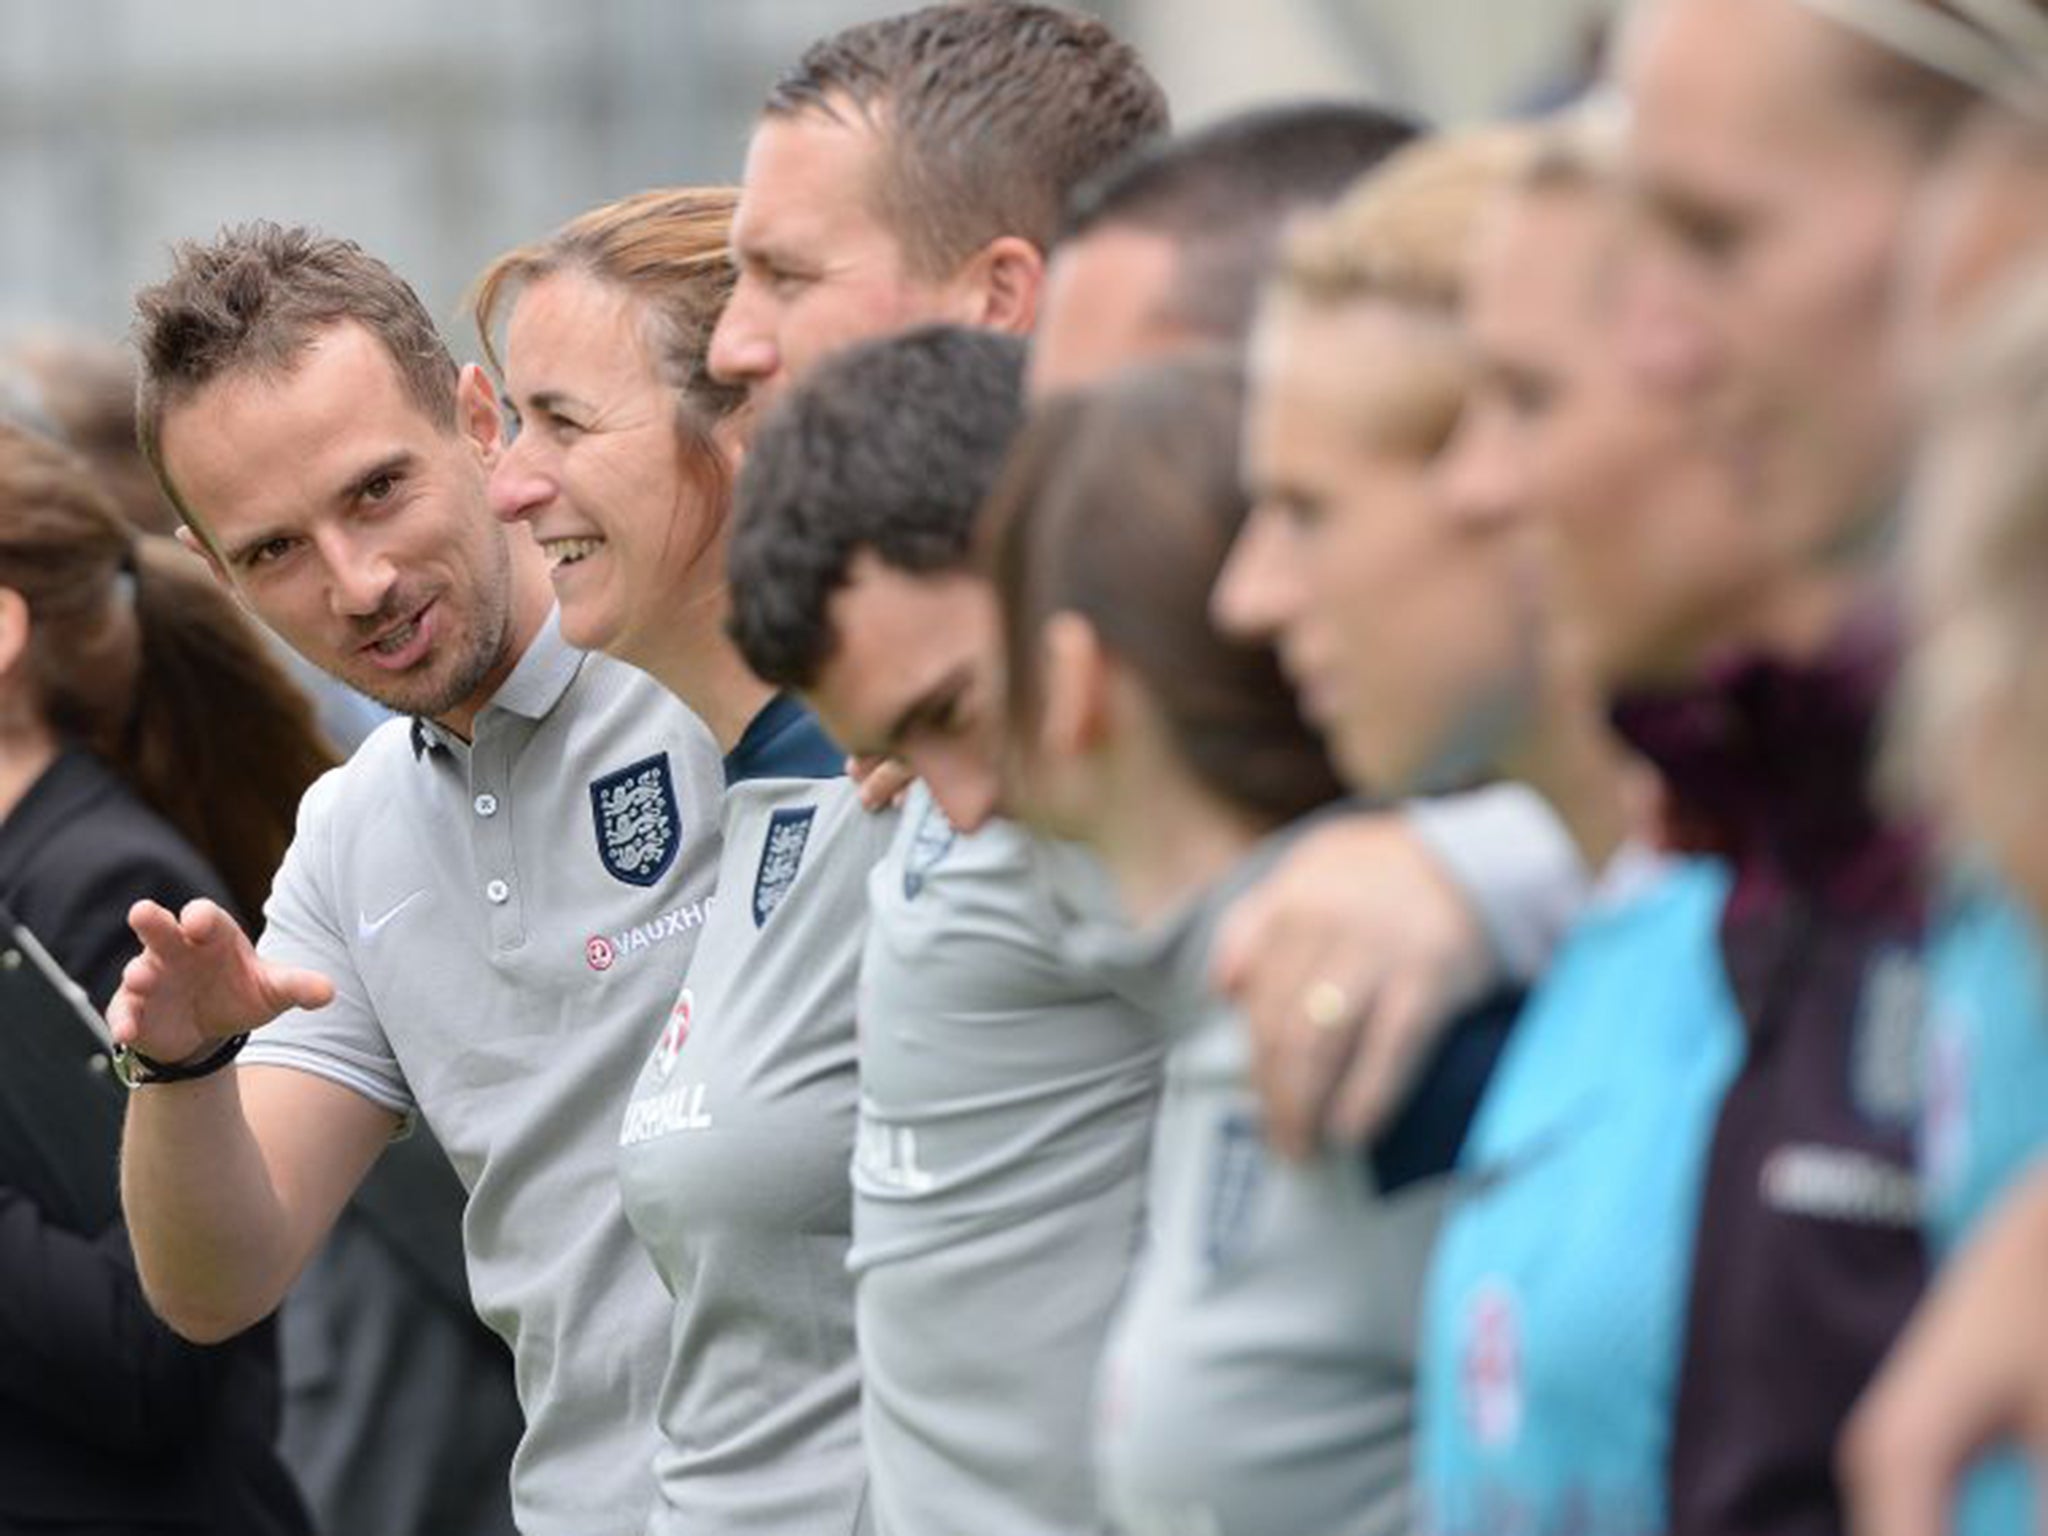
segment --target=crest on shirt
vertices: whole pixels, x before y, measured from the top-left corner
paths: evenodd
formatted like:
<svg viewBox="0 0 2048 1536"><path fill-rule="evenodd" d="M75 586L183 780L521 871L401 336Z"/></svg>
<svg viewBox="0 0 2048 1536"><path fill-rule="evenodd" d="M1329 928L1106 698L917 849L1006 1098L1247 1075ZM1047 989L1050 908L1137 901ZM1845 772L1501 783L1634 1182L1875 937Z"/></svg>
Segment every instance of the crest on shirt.
<svg viewBox="0 0 2048 1536"><path fill-rule="evenodd" d="M1459 1374L1467 1428L1483 1448L1498 1449L1515 1442L1521 1428L1523 1407L1523 1366L1519 1309L1513 1292L1498 1278L1483 1280L1472 1293L1466 1307Z"/></svg>
<svg viewBox="0 0 2048 1536"><path fill-rule="evenodd" d="M664 1025L651 1058L651 1064L658 1081L666 1081L673 1073L680 1052L689 1037L693 1007L692 993L685 987L678 997Z"/></svg>
<svg viewBox="0 0 2048 1536"><path fill-rule="evenodd" d="M680 820L668 755L662 752L593 781L589 786L598 850L605 869L617 880L642 887L654 885L672 866L680 845Z"/></svg>
<svg viewBox="0 0 2048 1536"><path fill-rule="evenodd" d="M1912 948L1892 947L1877 952L1866 968L1858 1001L1851 1052L1851 1095L1857 1110L1870 1121L1883 1126L1901 1126L1917 1119L1922 1081L1922 1040L1929 1001L1923 964Z"/></svg>
<svg viewBox="0 0 2048 1536"><path fill-rule="evenodd" d="M918 897L932 872L951 850L958 835L935 800L929 800L915 829L903 872L903 891L907 900Z"/></svg>
<svg viewBox="0 0 2048 1536"><path fill-rule="evenodd" d="M763 927L783 901L796 880L815 818L816 806L779 810L772 814L764 841L753 892L752 913L757 929Z"/></svg>
<svg viewBox="0 0 2048 1536"><path fill-rule="evenodd" d="M1265 1162L1260 1124L1246 1113L1226 1116L1216 1128L1206 1193L1202 1239L1202 1257L1209 1271L1221 1269L1239 1256L1248 1245L1263 1179Z"/></svg>

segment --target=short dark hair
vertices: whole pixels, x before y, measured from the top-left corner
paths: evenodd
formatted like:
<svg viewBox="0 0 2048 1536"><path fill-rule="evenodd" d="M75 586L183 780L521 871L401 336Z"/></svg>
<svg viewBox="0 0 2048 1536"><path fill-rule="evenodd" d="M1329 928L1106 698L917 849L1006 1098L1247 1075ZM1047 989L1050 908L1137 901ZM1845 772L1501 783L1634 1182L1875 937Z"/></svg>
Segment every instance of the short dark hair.
<svg viewBox="0 0 2048 1536"><path fill-rule="evenodd" d="M1163 721L1180 762L1212 793L1271 828L1338 799L1344 791L1322 743L1305 721L1271 647L1222 634L1209 616L1212 592L1249 509L1238 465L1236 424L1241 414L1242 384L1228 357L1196 356L1130 370L1095 388L1052 397L1033 410L983 511L980 546L1002 607L1008 720L1021 739L1033 739L1042 705L1040 634L1054 613L1078 614L1137 677Z"/></svg>
<svg viewBox="0 0 2048 1536"><path fill-rule="evenodd" d="M845 29L812 45L772 89L763 109L769 117L814 112L837 118L848 104L882 132L886 155L873 195L877 212L917 269L929 277L950 273L972 253L1001 235L1022 236L1042 250L1050 248L1066 196L1086 178L1169 128L1166 96L1132 49L1099 20L1056 7L1019 0L974 0L934 5Z"/></svg>
<svg viewBox="0 0 2048 1536"><path fill-rule="evenodd" d="M749 448L738 484L729 565L730 631L749 667L766 681L794 690L811 686L838 643L825 612L832 594L846 584L855 556L866 549L891 568L919 574L972 569L975 517L1022 417L1023 341L979 329L927 326L850 348L826 361L765 418Z"/></svg>
<svg viewBox="0 0 2048 1536"><path fill-rule="evenodd" d="M317 333L333 325L352 321L371 333L390 356L406 395L435 425L452 432L457 425L457 365L416 292L388 266L351 241L321 235L307 228L262 221L225 228L212 243L182 242L174 248L172 274L137 294L134 338L141 364L138 398L138 436L144 454L179 514L203 539L207 537L167 475L159 443L164 416L220 378L245 371L268 377L287 377Z"/></svg>
<svg viewBox="0 0 2048 1536"><path fill-rule="evenodd" d="M1126 227L1161 236L1175 246L1178 271L1169 303L1173 320L1195 335L1235 346L1249 329L1259 289L1288 216L1305 208L1328 204L1421 131L1413 120L1364 103L1310 102L1251 110L1139 151L1084 183L1070 199L1058 238L1060 244L1108 227Z"/></svg>

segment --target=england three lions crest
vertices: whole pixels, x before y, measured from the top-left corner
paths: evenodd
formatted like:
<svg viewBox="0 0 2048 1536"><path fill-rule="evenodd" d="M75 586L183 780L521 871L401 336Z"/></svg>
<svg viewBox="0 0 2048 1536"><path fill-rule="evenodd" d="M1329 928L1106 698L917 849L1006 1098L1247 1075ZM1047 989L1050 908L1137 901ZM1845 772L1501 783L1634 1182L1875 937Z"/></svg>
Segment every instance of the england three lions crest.
<svg viewBox="0 0 2048 1536"><path fill-rule="evenodd" d="M673 864L680 844L680 820L668 755L663 752L593 781L589 786L599 855L607 871L619 881L643 887L655 885Z"/></svg>
<svg viewBox="0 0 2048 1536"><path fill-rule="evenodd" d="M752 912L757 928L763 927L783 901L796 880L816 815L816 806L774 811L771 817L764 842L753 893Z"/></svg>

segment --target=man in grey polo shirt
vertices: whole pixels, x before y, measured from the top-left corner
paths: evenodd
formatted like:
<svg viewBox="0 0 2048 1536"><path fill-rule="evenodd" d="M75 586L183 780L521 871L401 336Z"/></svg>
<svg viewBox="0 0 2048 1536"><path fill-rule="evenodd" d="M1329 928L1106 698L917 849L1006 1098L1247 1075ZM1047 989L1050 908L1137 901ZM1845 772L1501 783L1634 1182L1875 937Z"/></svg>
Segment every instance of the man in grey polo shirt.
<svg viewBox="0 0 2048 1536"><path fill-rule="evenodd" d="M513 1467L515 1517L528 1536L636 1532L649 1504L669 1301L624 1222L611 1164L618 1114L645 1051L644 1020L666 1012L703 920L715 861L720 762L709 732L645 674L562 642L539 549L490 515L484 486L501 441L491 389L474 367L457 370L410 288L358 248L302 231L255 225L180 251L172 277L139 297L144 442L194 545L243 602L304 656L403 713L308 794L256 950L216 907L137 908L132 922L145 944L109 1014L148 1083L130 1099L123 1191L146 1289L168 1321L195 1339L226 1336L272 1309L383 1146L415 1113L428 1120L470 1193L464 1226L476 1308L512 1347L528 1430ZM231 1071L235 1040L261 1029Z"/></svg>

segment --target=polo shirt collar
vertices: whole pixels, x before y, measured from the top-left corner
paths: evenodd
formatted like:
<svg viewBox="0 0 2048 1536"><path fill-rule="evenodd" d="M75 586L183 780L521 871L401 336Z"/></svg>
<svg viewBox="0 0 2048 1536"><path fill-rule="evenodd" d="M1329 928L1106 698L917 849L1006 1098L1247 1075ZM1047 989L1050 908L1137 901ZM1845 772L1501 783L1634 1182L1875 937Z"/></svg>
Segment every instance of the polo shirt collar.
<svg viewBox="0 0 2048 1536"><path fill-rule="evenodd" d="M501 710L534 722L545 718L563 698L579 672L587 653L569 644L560 634L558 606L552 610L512 671L477 716L479 724L491 711ZM417 716L412 719L411 738L415 758L435 747L453 748L462 744L459 737L434 721Z"/></svg>

